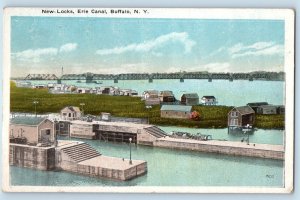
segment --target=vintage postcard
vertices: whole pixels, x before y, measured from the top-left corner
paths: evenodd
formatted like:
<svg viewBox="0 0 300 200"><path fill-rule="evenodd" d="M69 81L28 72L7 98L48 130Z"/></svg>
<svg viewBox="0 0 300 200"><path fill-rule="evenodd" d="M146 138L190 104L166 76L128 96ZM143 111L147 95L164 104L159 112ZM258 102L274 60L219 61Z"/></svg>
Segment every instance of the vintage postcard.
<svg viewBox="0 0 300 200"><path fill-rule="evenodd" d="M3 162L3 190L11 192L122 192L227 193L290 193L293 189L294 95L294 11L287 9L203 9L115 8L6 8L4 12L4 73Z"/></svg>

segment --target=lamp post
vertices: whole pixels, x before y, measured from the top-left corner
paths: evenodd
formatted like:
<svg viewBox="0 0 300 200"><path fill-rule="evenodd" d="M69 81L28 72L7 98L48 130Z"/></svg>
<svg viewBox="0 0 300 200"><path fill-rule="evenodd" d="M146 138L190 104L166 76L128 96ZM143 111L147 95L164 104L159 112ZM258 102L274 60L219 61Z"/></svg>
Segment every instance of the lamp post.
<svg viewBox="0 0 300 200"><path fill-rule="evenodd" d="M129 138L130 145L129 143L130 149L130 157L129 164L132 164L131 155L131 146L132 138Z"/></svg>
<svg viewBox="0 0 300 200"><path fill-rule="evenodd" d="M57 124L58 126L58 131L60 131L59 123L60 122L55 119L54 122L54 144L56 148L57 146L57 129L56 131L57 128Z"/></svg>
<svg viewBox="0 0 300 200"><path fill-rule="evenodd" d="M35 117L37 117L37 113L36 106L39 102L35 100L34 99L33 103L35 107Z"/></svg>
<svg viewBox="0 0 300 200"><path fill-rule="evenodd" d="M80 103L82 111L82 115L84 116L84 111L83 107L85 106L85 103Z"/></svg>
<svg viewBox="0 0 300 200"><path fill-rule="evenodd" d="M247 145L249 145L249 132L250 130L249 129L250 125L248 123L247 126L245 127L247 127L246 131L247 135Z"/></svg>

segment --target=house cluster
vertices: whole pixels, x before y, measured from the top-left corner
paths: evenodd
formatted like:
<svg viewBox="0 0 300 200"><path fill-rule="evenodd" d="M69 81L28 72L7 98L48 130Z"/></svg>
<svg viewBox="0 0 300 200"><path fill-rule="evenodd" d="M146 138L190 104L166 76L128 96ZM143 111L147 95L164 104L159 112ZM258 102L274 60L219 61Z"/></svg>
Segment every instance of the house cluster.
<svg viewBox="0 0 300 200"><path fill-rule="evenodd" d="M285 112L285 106L281 105L273 105L269 104L266 102L255 102L253 103L248 103L247 105L251 107L255 112L257 114L284 114Z"/></svg>
<svg viewBox="0 0 300 200"><path fill-rule="evenodd" d="M165 90L165 91L152 90L148 90L143 92L142 99L145 100L145 105L148 106L164 104L175 105L179 104L188 106L199 105L216 105L217 103L217 99L213 96L203 96L200 100L197 93L186 93L182 95L180 101L177 101L172 91Z"/></svg>
<svg viewBox="0 0 300 200"><path fill-rule="evenodd" d="M71 93L84 94L96 94L100 95L102 94L106 95L123 96L138 96L138 92L136 90L130 89L122 89L118 87L110 86L104 86L92 88L90 87L78 87L73 85L61 84L54 83L42 84L32 84L29 82L16 82L17 87L24 87L38 89L48 89L49 93L56 94L67 94Z"/></svg>

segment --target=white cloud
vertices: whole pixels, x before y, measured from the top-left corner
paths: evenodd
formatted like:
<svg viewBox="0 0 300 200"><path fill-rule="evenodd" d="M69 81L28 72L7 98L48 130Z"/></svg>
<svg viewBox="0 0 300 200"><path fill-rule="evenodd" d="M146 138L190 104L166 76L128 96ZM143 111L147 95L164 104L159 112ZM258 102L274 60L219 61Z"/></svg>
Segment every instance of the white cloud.
<svg viewBox="0 0 300 200"><path fill-rule="evenodd" d="M57 55L58 51L57 48L44 48L40 49L41 48L37 49L31 49L25 50L20 52L12 53L13 58L23 61L28 61L39 62L41 57L43 57Z"/></svg>
<svg viewBox="0 0 300 200"><path fill-rule="evenodd" d="M21 61L25 61L37 63L46 58L50 58L50 59L62 52L69 52L74 50L77 48L77 44L75 43L68 43L63 45L58 48L51 47L47 48L29 49L11 54L13 59L19 60Z"/></svg>
<svg viewBox="0 0 300 200"><path fill-rule="evenodd" d="M247 56L265 56L280 55L284 55L284 46L282 45L273 45L268 47L256 50L251 50L233 54L232 57L235 58Z"/></svg>
<svg viewBox="0 0 300 200"><path fill-rule="evenodd" d="M282 56L284 51L284 46L273 42L257 42L250 45L245 45L241 43L239 43L229 48L228 49L228 53L232 56L230 57L235 58L247 56L261 56L268 55L268 56L281 54Z"/></svg>
<svg viewBox="0 0 300 200"><path fill-rule="evenodd" d="M59 52L70 52L76 50L77 46L78 46L77 43L68 43L66 44L61 46L59 50Z"/></svg>
<svg viewBox="0 0 300 200"><path fill-rule="evenodd" d="M177 32L173 32L168 34L160 36L152 40L145 41L141 43L134 43L124 46L117 47L109 49L101 49L96 51L96 54L101 55L120 54L128 52L154 52L154 55L156 55L155 52L156 54L155 49L156 49L165 45L170 42L176 42L182 44L184 47L184 51L185 53L189 53L193 47L196 43L196 42L190 39L188 33L184 32L179 33ZM157 55L161 55L162 54L157 54Z"/></svg>

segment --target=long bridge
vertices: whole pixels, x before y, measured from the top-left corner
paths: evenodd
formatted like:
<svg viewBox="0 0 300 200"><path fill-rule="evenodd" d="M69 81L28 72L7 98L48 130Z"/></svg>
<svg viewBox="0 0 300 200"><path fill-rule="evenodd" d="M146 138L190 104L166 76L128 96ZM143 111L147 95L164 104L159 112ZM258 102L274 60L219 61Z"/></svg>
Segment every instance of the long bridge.
<svg viewBox="0 0 300 200"><path fill-rule="evenodd" d="M147 80L152 83L156 79L177 79L181 81L179 82L184 82L185 79L206 79L210 82L213 80L218 80L222 79L231 81L236 80L247 80L251 81L256 80L264 80L283 81L285 78L285 72L261 72L239 73L219 73L197 72L189 72L167 73L137 73L115 74L96 74L87 72L89 73L77 74L65 74L58 78L55 74L29 74L22 80L59 80L57 81L66 80L84 80L88 83L99 80L114 80L115 84L120 80Z"/></svg>

